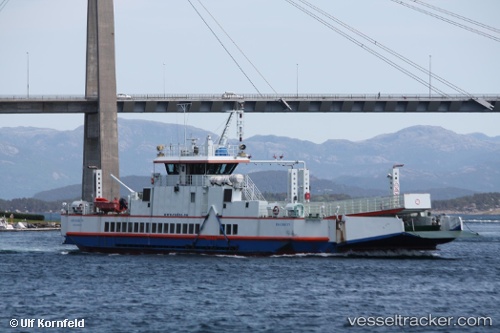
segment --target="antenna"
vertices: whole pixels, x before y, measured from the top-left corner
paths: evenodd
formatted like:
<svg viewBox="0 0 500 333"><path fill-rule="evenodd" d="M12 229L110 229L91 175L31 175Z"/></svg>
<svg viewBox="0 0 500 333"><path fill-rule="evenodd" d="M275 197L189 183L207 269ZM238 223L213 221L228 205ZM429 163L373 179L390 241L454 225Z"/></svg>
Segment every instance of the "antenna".
<svg viewBox="0 0 500 333"><path fill-rule="evenodd" d="M178 108L180 106L181 110L182 108L184 119L184 144L185 144L187 140L186 129L186 109L190 110L189 109L191 105L191 103L183 103L181 104L177 104Z"/></svg>

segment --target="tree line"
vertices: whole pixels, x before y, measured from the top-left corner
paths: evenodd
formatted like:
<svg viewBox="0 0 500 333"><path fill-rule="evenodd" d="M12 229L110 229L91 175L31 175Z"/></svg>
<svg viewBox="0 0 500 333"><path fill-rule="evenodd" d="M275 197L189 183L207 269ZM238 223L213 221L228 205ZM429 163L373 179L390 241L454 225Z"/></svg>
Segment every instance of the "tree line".
<svg viewBox="0 0 500 333"><path fill-rule="evenodd" d="M488 193L480 193L469 196L462 197L453 199L443 200L437 200L432 202L433 208L437 210L467 211L487 211L491 210L500 209L500 193L496 192L492 192Z"/></svg>
<svg viewBox="0 0 500 333"><path fill-rule="evenodd" d="M438 210L465 211L484 211L500 209L500 192L491 192L489 193L480 193L453 199L443 200L436 200L432 202L433 209ZM0 216L12 212L25 213L36 212L56 212L60 210L62 206L62 201L54 201L50 202L31 198L17 198L19 199L5 200L0 199ZM340 200L344 200L352 197L344 194L323 194L321 195L311 195L311 201L322 202ZM264 192L263 194L267 201L285 201L287 193L278 193ZM72 199L66 201L70 203Z"/></svg>
<svg viewBox="0 0 500 333"><path fill-rule="evenodd" d="M37 199L29 198L18 198L16 199L8 200L4 200L0 199L0 215L2 216L6 214L15 212L19 213L42 212L54 212L59 211L62 207L62 201L49 202Z"/></svg>

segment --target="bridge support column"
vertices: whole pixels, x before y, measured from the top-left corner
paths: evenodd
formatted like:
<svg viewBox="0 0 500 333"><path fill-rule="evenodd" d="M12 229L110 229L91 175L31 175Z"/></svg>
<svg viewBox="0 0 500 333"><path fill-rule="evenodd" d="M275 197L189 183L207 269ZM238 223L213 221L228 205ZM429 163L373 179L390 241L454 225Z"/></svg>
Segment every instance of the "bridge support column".
<svg viewBox="0 0 500 333"><path fill-rule="evenodd" d="M98 99L98 107L95 113L86 113L84 123L84 148L82 186L82 200L93 201L93 168L102 169L102 182L103 196L111 200L115 197L119 197L119 184L111 178L110 173L119 176L118 138L116 86L115 59L114 32L114 15L113 0L88 0L87 33L86 94L87 99Z"/></svg>

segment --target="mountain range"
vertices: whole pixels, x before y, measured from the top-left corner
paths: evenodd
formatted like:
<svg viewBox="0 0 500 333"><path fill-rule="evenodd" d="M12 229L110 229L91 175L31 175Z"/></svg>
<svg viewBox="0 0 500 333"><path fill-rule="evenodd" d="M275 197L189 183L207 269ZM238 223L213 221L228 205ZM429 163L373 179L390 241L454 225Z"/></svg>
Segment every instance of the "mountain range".
<svg viewBox="0 0 500 333"><path fill-rule="evenodd" d="M387 175L393 164L405 164L401 171L401 186L403 192L425 191L431 193L434 199L447 199L479 192L500 192L500 136L491 137L478 133L463 135L440 127L419 125L406 128L394 133L380 135L364 141L331 140L318 144L309 141L271 135L257 135L245 140L247 151L255 161L283 156L283 160L304 160L310 170L312 193L341 193L353 196L388 194ZM78 197L80 189L83 147L83 125L70 131L28 127L0 128L0 199L8 199L26 197L35 197L49 200L54 189ZM156 145L179 141L184 134L184 126L143 120L131 120L119 119L119 138L120 174L123 181L133 183L132 188L146 186L150 174L154 171L152 161L156 154ZM252 173L251 177L263 192L285 191L286 177L278 177L272 172L286 171L281 167L251 163L251 165L240 167L238 173ZM217 139L218 135L199 128L188 126L186 131L190 137L198 138L202 144L208 134ZM284 179L274 184L270 179Z"/></svg>

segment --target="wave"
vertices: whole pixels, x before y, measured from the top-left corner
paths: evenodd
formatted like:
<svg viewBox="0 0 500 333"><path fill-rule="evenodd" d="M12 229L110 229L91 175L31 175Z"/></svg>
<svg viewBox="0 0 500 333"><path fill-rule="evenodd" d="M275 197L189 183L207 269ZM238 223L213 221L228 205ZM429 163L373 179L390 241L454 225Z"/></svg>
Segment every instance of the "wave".
<svg viewBox="0 0 500 333"><path fill-rule="evenodd" d="M463 215L462 218L464 222L479 223L500 223L500 215Z"/></svg>
<svg viewBox="0 0 500 333"><path fill-rule="evenodd" d="M300 258L307 257L330 258L378 258L382 259L386 258L397 259L406 259L410 258L417 259L450 259L443 257L439 254L434 251L410 250L381 250L379 251L351 251L340 253L329 253L307 254L308 253L291 254L273 255L270 257L279 258Z"/></svg>
<svg viewBox="0 0 500 333"><path fill-rule="evenodd" d="M469 223L500 223L500 219L494 218L490 219L480 218L475 219L473 218L467 218L469 219L464 219L464 222Z"/></svg>
<svg viewBox="0 0 500 333"><path fill-rule="evenodd" d="M22 253L22 251L7 249L0 249L0 255L3 254L11 254Z"/></svg>
<svg viewBox="0 0 500 333"><path fill-rule="evenodd" d="M63 255L72 254L72 252L80 252L77 250L73 250L75 251L65 249L55 248L48 248L50 249L42 248L20 248L15 247L11 248L8 248L0 249L0 255L5 254L40 254L44 253L51 254L61 254Z"/></svg>
<svg viewBox="0 0 500 333"><path fill-rule="evenodd" d="M444 259L448 260L449 258L442 257L441 255L434 251L430 250L426 251L420 250L392 250L386 251L380 250L382 251L358 252L348 252L344 254L346 258L368 258L383 259L387 258L394 259L437 259L439 260Z"/></svg>
<svg viewBox="0 0 500 333"><path fill-rule="evenodd" d="M275 258L294 258L313 257L335 257L341 255L341 253L298 253L294 254L280 254L270 255L270 257Z"/></svg>

